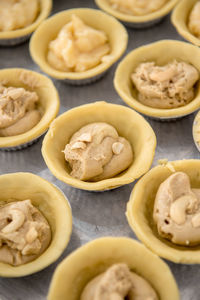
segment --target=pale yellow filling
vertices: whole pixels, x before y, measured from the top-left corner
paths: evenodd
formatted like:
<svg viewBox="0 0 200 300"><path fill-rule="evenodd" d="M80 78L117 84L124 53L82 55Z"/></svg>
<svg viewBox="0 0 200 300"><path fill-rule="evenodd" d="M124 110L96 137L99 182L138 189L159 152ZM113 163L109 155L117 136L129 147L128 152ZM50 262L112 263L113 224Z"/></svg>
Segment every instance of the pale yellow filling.
<svg viewBox="0 0 200 300"><path fill-rule="evenodd" d="M43 253L48 246L50 242L51 238L51 230L46 219L37 208L32 205L30 200L26 200L22 201L12 202L2 206L0 206L0 262L7 263L15 266L23 264L33 260Z"/></svg>
<svg viewBox="0 0 200 300"><path fill-rule="evenodd" d="M103 31L97 30L88 26L76 15L72 15L72 20L63 27L60 31L56 39L50 42L47 57L49 64L54 68L61 71L72 72L82 72L92 68L103 62L106 58L106 54L110 53L110 48L106 34Z"/></svg>
<svg viewBox="0 0 200 300"><path fill-rule="evenodd" d="M125 300L123 299L132 300L158 300L156 293L147 281L140 276L133 272L131 272L126 264L115 264L109 268L106 272L96 277L87 284L83 291L81 295L80 300Z"/></svg>
<svg viewBox="0 0 200 300"><path fill-rule="evenodd" d="M33 23L37 16L39 12L39 1L37 0L1 0L0 3L0 31L10 31L23 28Z"/></svg>
<svg viewBox="0 0 200 300"><path fill-rule="evenodd" d="M36 108L36 104L39 100L38 95L34 92L27 91L23 88L9 87L5 87L4 85L0 85L0 136L14 136L26 132L35 126L39 121L41 117L40 112Z"/></svg>
<svg viewBox="0 0 200 300"><path fill-rule="evenodd" d="M192 10L189 16L188 25L189 29L193 35L194 34L196 37L200 38L200 1L197 1L193 8L192 9Z"/></svg>
<svg viewBox="0 0 200 300"><path fill-rule="evenodd" d="M199 73L196 68L189 64L184 62L177 62L176 60L163 66L157 66L154 62L150 62L142 63L139 65L131 76L131 78L137 90L138 94L138 100L145 105L155 108L160 108L164 109L181 107L187 104L193 100L195 93L194 86L199 78Z"/></svg>
<svg viewBox="0 0 200 300"><path fill-rule="evenodd" d="M161 236L170 240L176 244L188 246L196 245L200 243L200 189L192 189L190 185L190 181L188 175L182 172L176 172L168 177L160 186L157 192L154 207L153 217L155 222L156 222L158 231Z"/></svg>
<svg viewBox="0 0 200 300"><path fill-rule="evenodd" d="M126 14L139 16L146 15L158 10L162 7L164 6L164 4L169 0L108 0L110 1L110 3L114 9Z"/></svg>
<svg viewBox="0 0 200 300"><path fill-rule="evenodd" d="M115 128L107 123L92 123L83 127L73 135L69 142L64 149L65 158L69 163L72 169L71 176L83 180L97 181L112 177L118 174L129 167L133 159L133 152L130 143L124 138L119 136Z"/></svg>

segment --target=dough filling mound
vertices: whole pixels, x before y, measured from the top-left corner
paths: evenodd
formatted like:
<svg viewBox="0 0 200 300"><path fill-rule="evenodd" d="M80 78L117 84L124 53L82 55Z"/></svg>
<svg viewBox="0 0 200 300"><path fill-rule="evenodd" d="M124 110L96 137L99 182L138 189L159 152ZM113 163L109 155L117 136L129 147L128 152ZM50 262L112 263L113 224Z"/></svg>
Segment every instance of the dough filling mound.
<svg viewBox="0 0 200 300"><path fill-rule="evenodd" d="M140 16L149 14L154 12L158 10L162 7L164 6L164 4L169 0L110 0L110 4L112 5L113 9L117 10L123 13L130 15Z"/></svg>
<svg viewBox="0 0 200 300"><path fill-rule="evenodd" d="M189 16L188 25L188 27L192 34L193 34L198 38L200 38L200 1L197 1L192 10Z"/></svg>
<svg viewBox="0 0 200 300"><path fill-rule="evenodd" d="M47 57L49 64L54 68L61 71L70 72L83 72L92 68L103 62L106 58L106 54L110 53L110 48L106 34L103 31L97 30L86 25L84 23L78 16L72 14L72 20L63 27L60 31L56 39L50 42Z"/></svg>
<svg viewBox="0 0 200 300"><path fill-rule="evenodd" d="M1 0L0 3L0 31L10 31L20 29L32 24L35 20L39 12L39 1L37 0Z"/></svg>
<svg viewBox="0 0 200 300"><path fill-rule="evenodd" d="M84 181L97 181L112 177L127 169L132 162L133 158L133 152L130 143L124 138L119 136L115 128L107 123L92 123L83 127L73 135L70 141L66 146L64 150L65 158L69 163L72 169L71 176Z"/></svg>
<svg viewBox="0 0 200 300"><path fill-rule="evenodd" d="M26 200L22 201L12 202L2 206L0 206L0 262L7 263L11 265L16 266L24 264L35 259L43 253L49 245L51 238L51 231L47 221L40 211L32 205L30 200Z"/></svg>
<svg viewBox="0 0 200 300"><path fill-rule="evenodd" d="M156 198L155 200L153 216L154 220L157 225L158 233L163 237L170 240L172 242L179 245L191 246L200 244L200 189L195 189L191 188L189 178L187 174L182 172L176 172L168 177L160 186L157 192Z"/></svg>
<svg viewBox="0 0 200 300"><path fill-rule="evenodd" d="M14 136L26 132L35 126L39 121L41 117L40 112L36 108L36 104L38 101L38 95L34 92L27 91L23 88L9 87L8 88L0 84L0 136Z"/></svg>
<svg viewBox="0 0 200 300"><path fill-rule="evenodd" d="M135 273L131 272L126 264L116 264L112 266L104 273L96 277L87 284L83 291L81 295L80 300L126 300L124 299L131 300L159 300L154 290L147 281L140 276Z"/></svg>
<svg viewBox="0 0 200 300"><path fill-rule="evenodd" d="M150 62L142 63L137 67L135 71L131 76L131 78L138 92L138 99L141 103L150 107L157 108L165 109L174 108L180 107L186 105L193 100L195 94L194 87L195 84L199 78L199 73L196 68L189 64L184 62L177 62L176 60L163 66L157 66L154 62Z"/></svg>

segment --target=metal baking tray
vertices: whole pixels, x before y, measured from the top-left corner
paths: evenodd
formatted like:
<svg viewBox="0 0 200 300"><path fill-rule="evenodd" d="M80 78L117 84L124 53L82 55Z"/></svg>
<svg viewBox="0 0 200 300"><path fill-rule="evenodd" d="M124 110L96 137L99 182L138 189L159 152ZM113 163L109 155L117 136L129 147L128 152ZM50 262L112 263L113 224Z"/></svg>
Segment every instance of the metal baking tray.
<svg viewBox="0 0 200 300"><path fill-rule="evenodd" d="M57 180L49 171L42 157L41 152L42 137L37 143L23 150L12 152L0 152L0 174L22 171L28 171L43 177L61 188L68 198L71 204L73 215L73 231L69 245L59 260L44 270L30 276L19 278L0 278L0 300L45 300L47 294L51 278L56 267L68 254L90 240L104 236L128 236L137 239L128 224L125 216L126 204L134 184L127 185L114 190L98 193L83 191L73 188ZM159 122L147 119L155 131L157 138L157 143L156 153L153 165L156 165L158 159L166 158L172 160L190 158L200 158L200 155L193 142L192 133L192 123L194 118L194 114L174 122ZM115 64L107 74L100 80L90 85L80 86L71 86L55 80L54 82L59 92L61 103L60 114L76 106L100 100L105 100L114 103L125 105L115 91L113 85L113 77L117 64ZM152 27L141 30L128 29L129 37L129 42L126 54L133 49L145 44L163 39L171 39L182 40L170 22L170 16L168 16L160 23ZM182 300L200 300L200 295L199 281L200 277L200 267L197 265L186 265L167 262L171 269L177 281L180 291ZM41 72L33 62L29 53L29 42L13 47L0 47L0 68L17 67L22 67ZM97 8L93 0L75 0L71 1L61 0L54 0L54 2L52 14L70 8L86 7Z"/></svg>

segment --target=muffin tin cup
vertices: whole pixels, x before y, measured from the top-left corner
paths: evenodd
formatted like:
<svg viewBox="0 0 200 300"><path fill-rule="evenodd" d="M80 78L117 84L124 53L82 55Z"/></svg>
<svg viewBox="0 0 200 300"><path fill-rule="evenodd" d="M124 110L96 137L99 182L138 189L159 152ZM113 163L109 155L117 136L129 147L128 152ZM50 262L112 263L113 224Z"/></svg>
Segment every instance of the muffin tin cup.
<svg viewBox="0 0 200 300"><path fill-rule="evenodd" d="M50 300L60 299L79 300L85 286L93 279L107 270L111 266L115 264L124 263L130 268L130 270L141 276L149 282L156 292L160 300L179 300L180 298L176 282L167 264L137 241L126 237L102 237L94 240L77 249L61 262L56 269L51 282L47 299Z"/></svg>
<svg viewBox="0 0 200 300"><path fill-rule="evenodd" d="M132 23L134 22L128 22L122 21L122 25L123 24L127 27L135 29L144 29L148 28L152 26L154 26L162 21L165 17L164 15L163 17L157 18L157 19L145 22L138 22Z"/></svg>
<svg viewBox="0 0 200 300"><path fill-rule="evenodd" d="M142 243L153 252L159 256L175 263L190 264L200 264L200 244L192 247L177 245L159 235L156 224L153 219L153 211L156 194L161 183L163 182L171 175L175 172L184 172L189 176L192 189L193 188L200 188L200 178L199 174L200 164L200 160L196 159L182 159L184 160L172 161L169 162L165 160L159 165L153 168L144 175L136 184L133 189L128 203L127 204L126 217L131 228Z"/></svg>
<svg viewBox="0 0 200 300"><path fill-rule="evenodd" d="M200 77L195 86L195 95L193 100L186 105L177 108L167 109L154 108L143 104L137 99L137 91L131 80L131 75L138 66L140 64L146 62L154 62L158 65L161 66L171 62L174 60L183 61L192 65L196 68L200 75L200 48L182 41L170 40L162 40L138 48L133 50L123 58L117 67L114 78L114 86L117 92L123 101L135 110L144 115L158 121L173 121L193 113L200 107ZM167 50L166 55L159 55Z"/></svg>
<svg viewBox="0 0 200 300"><path fill-rule="evenodd" d="M80 106L67 111L54 120L51 125L49 130L44 138L42 148L42 155L48 167L55 177L67 184L79 189L90 191L106 191L133 182L150 168L154 156L156 144L156 138L153 130L145 119L137 113L126 107L119 105L99 101L97 102ZM71 171L69 165L65 160L62 150L63 150L73 134L82 127L95 122L105 122L113 126L117 130L119 135L125 137L130 143L134 153L134 159L128 168L116 176L95 182L82 181L75 178L70 175ZM139 139L136 132L140 132ZM145 151L148 147L148 153ZM65 128L68 128L67 132Z"/></svg>
<svg viewBox="0 0 200 300"><path fill-rule="evenodd" d="M37 141L48 129L50 124L56 116L58 112L60 103L59 100L59 96L56 88L51 80L45 76L39 73L25 69L17 68L12 68L8 69L4 69L0 70L0 81L5 81L5 86L22 87L30 91L36 92L39 98L37 105L37 109L41 112L41 118L37 124L29 130L23 133L14 136L10 136L0 137L0 150L5 151L13 151L23 149L31 145Z"/></svg>
<svg viewBox="0 0 200 300"><path fill-rule="evenodd" d="M192 130L193 140L199 152L200 152L200 110L196 115L194 119L193 124Z"/></svg>
<svg viewBox="0 0 200 300"><path fill-rule="evenodd" d="M152 13L145 15L143 15L139 16L126 14L115 9L109 4L109 0L95 0L97 6L104 11L108 13L116 18L126 26L132 28L138 29L147 28L153 26L158 23L172 10L179 0L170 0L162 7L158 10Z"/></svg>
<svg viewBox="0 0 200 300"><path fill-rule="evenodd" d="M23 43L27 41L31 36L31 34L29 34L22 37L19 37L11 39L0 39L0 46L15 46Z"/></svg>
<svg viewBox="0 0 200 300"><path fill-rule="evenodd" d="M34 260L18 266L12 266L12 265L0 262L0 276L5 277L20 277L29 275L37 272L45 268L57 260L67 246L69 242L72 230L72 215L70 203L65 195L57 186L38 176L31 173L25 173L21 172L6 174L0 176L0 191L2 195L1 200L7 203L11 201L20 201L30 199L32 204L37 207L47 220L50 226L52 235L50 243L48 247L39 257Z"/></svg>
<svg viewBox="0 0 200 300"><path fill-rule="evenodd" d="M41 23L43 20L47 18L51 11L52 5L52 0L39 0L40 7L40 11L37 17L33 23L23 28L10 31L0 31L0 46L15 46L20 44L23 43L29 39L31 35Z"/></svg>
<svg viewBox="0 0 200 300"><path fill-rule="evenodd" d="M128 40L128 35L124 26L114 18L99 10L84 8L79 8L77 9L70 9L56 14L42 23L32 36L30 43L30 53L32 58L41 69L50 76L58 80L74 85L81 85L90 84L101 78L122 55L126 49ZM57 70L49 64L46 57L49 45L50 42L55 39L63 26L71 21L71 17L73 14L77 15L87 25L101 31L105 32L108 38L108 42L111 48L110 52L105 56L105 60L96 66L83 72L66 72ZM99 22L96 22L97 18Z"/></svg>
<svg viewBox="0 0 200 300"><path fill-rule="evenodd" d="M200 46L200 39L197 37L189 30L188 25L188 21L189 15L193 7L196 3L199 0L181 0L183 1L179 1L179 2L176 7L175 7L171 16L171 21L174 26L179 34L186 40L197 46Z"/></svg>
<svg viewBox="0 0 200 300"><path fill-rule="evenodd" d="M42 139L42 137L45 133L45 131L42 135L34 139L29 142L22 144L18 146L12 147L0 147L0 151L4 151L9 152L21 150L25 149L34 144L38 142L41 137Z"/></svg>
<svg viewBox="0 0 200 300"><path fill-rule="evenodd" d="M109 70L107 70L102 73L97 75L90 78L81 79L77 80L65 79L61 81L64 82L64 83L76 86L87 85L91 84L103 78Z"/></svg>

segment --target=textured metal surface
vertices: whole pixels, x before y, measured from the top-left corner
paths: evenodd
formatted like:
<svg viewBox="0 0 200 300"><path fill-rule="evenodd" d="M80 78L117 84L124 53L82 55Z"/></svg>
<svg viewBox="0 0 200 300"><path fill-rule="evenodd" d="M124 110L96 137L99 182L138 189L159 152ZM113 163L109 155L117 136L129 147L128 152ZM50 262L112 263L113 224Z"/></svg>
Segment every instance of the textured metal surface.
<svg viewBox="0 0 200 300"><path fill-rule="evenodd" d="M95 238L108 235L117 236L128 236L134 238L136 237L128 225L125 216L126 204L134 184L132 184L110 191L102 193L94 193L78 190L68 186L56 179L47 168L41 154L41 150L42 139L30 147L16 152L0 152L0 174L21 171L28 171L41 176L58 186L63 191L70 201L73 213L73 232L71 240L68 247L58 261L44 270L31 276L16 279L0 278L0 300L45 300L52 274L58 263L72 251L86 242ZM194 114L173 122L158 122L148 119L156 133L158 145L156 150L156 154L153 164L154 166L158 159L165 158L171 160L189 158L200 158L200 155L193 142L192 133ZM61 103L61 113L73 107L99 100L104 100L119 104L125 105L115 91L112 83L114 72L116 68L116 63L107 74L100 80L90 85L82 86L72 86L58 81L54 81L60 95ZM200 275L200 267L197 265L181 265L167 262L171 269L178 283L182 300L200 300L200 295L199 283ZM181 39L171 24L168 16L160 23L156 26L143 30L138 30L128 29L129 37L129 43L127 52L139 46L162 39ZM31 60L28 49L28 43L22 45L10 48L0 48L0 67L23 67L38 71L38 67ZM71 1L61 0L55 0L53 13L69 8L76 7L95 7L93 0L75 0Z"/></svg>

